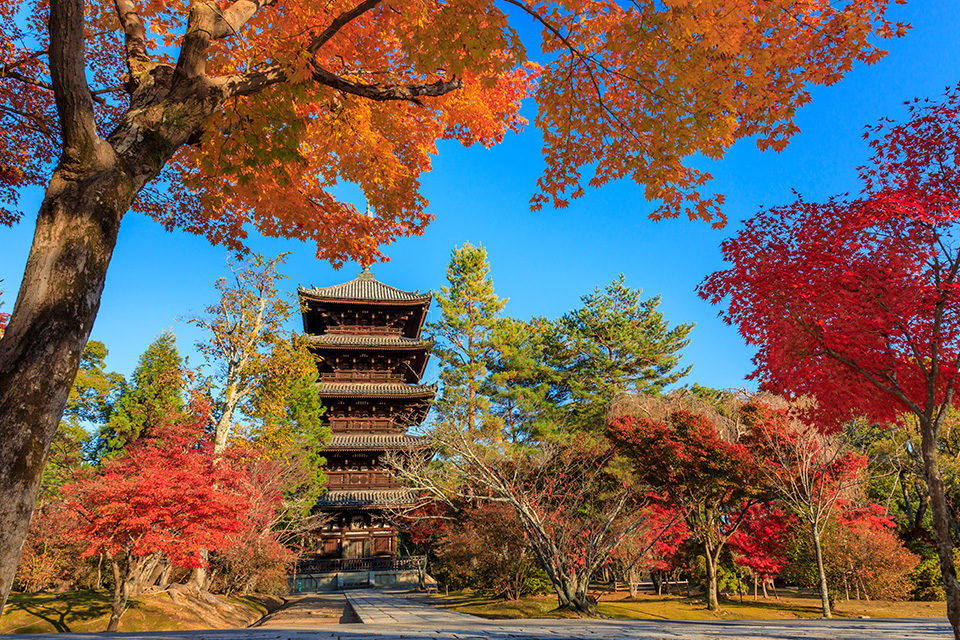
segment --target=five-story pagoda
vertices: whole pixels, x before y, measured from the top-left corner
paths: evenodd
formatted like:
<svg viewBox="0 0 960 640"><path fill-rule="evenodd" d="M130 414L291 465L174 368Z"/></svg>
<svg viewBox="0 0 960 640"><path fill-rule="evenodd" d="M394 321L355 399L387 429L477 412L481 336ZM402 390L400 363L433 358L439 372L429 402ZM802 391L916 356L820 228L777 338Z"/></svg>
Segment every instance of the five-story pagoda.
<svg viewBox="0 0 960 640"><path fill-rule="evenodd" d="M317 560L340 560L373 557L388 558L397 556L396 529L385 516L386 511L412 502L410 493L401 487L384 466L383 455L389 450L427 451L427 438L410 435L406 430L423 422L437 386L419 384L428 358L428 345L419 338L432 295L405 291L380 283L365 266L356 279L332 287L299 289L305 336L318 358L320 394L333 437L325 451L328 492L319 502L317 507L331 516L318 539Z"/></svg>

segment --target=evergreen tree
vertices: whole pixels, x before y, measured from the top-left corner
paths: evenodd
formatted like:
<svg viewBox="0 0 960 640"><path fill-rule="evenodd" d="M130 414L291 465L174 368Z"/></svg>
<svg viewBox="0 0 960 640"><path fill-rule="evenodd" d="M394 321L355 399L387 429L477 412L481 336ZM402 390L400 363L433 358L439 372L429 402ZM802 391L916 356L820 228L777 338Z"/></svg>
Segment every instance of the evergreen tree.
<svg viewBox="0 0 960 640"><path fill-rule="evenodd" d="M559 373L560 394L568 403L575 424L587 427L600 424L612 400L626 393L659 393L688 374L691 367L680 367L681 350L690 343L688 337L694 324L679 324L671 329L658 308L661 301L659 296L643 300L642 290L629 288L625 283L624 275L620 276L609 285L581 298L582 306L568 313L557 321L547 348Z"/></svg>
<svg viewBox="0 0 960 640"><path fill-rule="evenodd" d="M129 443L141 437L150 426L176 415L183 415L185 410L184 395L187 385L187 371L176 345L176 336L171 332L167 331L162 333L152 342L141 356L129 382L123 385L109 419L98 434L97 451L98 457L111 457L121 451Z"/></svg>
<svg viewBox="0 0 960 640"><path fill-rule="evenodd" d="M71 389L63 416L48 453L41 482L39 499L41 503L57 495L60 487L70 479L73 472L83 464L86 449L91 445L88 429L103 426L109 419L118 393L124 387L125 381L121 374L107 371L105 359L109 351L101 341L90 341L84 347L77 376Z"/></svg>
<svg viewBox="0 0 960 640"><path fill-rule="evenodd" d="M482 386L488 374L488 366L497 353L496 327L506 302L495 294L486 251L483 247L466 244L453 250L447 270L448 286L442 288L435 296L441 312L441 320L427 325L427 332L435 343L432 354L440 360L442 389L435 406L440 419L455 420L471 432L482 426L488 415L490 402L482 393Z"/></svg>
<svg viewBox="0 0 960 640"><path fill-rule="evenodd" d="M489 374L483 385L483 393L491 402L490 412L502 423L505 436L515 442L536 441L555 432L562 413L560 405L562 399L559 381L559 372L554 368L549 349L554 328L550 321L539 317L527 322L504 317L496 325L493 342L496 349L489 365Z"/></svg>

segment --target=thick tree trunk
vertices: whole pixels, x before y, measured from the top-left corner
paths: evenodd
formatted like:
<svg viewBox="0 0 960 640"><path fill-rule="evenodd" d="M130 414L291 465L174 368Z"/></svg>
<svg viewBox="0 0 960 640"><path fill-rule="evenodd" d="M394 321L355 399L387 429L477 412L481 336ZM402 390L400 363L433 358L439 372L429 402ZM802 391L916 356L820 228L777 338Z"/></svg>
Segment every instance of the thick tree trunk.
<svg viewBox="0 0 960 640"><path fill-rule="evenodd" d="M53 174L38 215L34 239L10 322L0 342L0 465L0 587L0 605L6 602L32 513L47 451L58 424L95 318L122 217L132 199L113 166L116 160L109 145L102 143L85 162L62 162Z"/></svg>
<svg viewBox="0 0 960 640"><path fill-rule="evenodd" d="M122 571L119 562L114 558L110 559L114 577L113 596L111 614L106 631L109 632L114 632L118 631L119 623L123 613L127 607L129 596L129 585L128 574L131 569L130 565L131 559L127 556L126 571Z"/></svg>
<svg viewBox="0 0 960 640"><path fill-rule="evenodd" d="M574 611L580 614L591 616L598 614L597 602L588 595L588 580L572 577L554 585L558 596L559 609Z"/></svg>
<svg viewBox="0 0 960 640"><path fill-rule="evenodd" d="M707 576L707 592L706 596L707 600L707 609L713 611L719 610L717 578L717 568L716 563L717 559L708 545L704 545Z"/></svg>
<svg viewBox="0 0 960 640"><path fill-rule="evenodd" d="M817 565L822 612L824 618L831 618L832 614L830 605L828 588L823 559L820 535L815 524L811 524L811 531Z"/></svg>
<svg viewBox="0 0 960 640"><path fill-rule="evenodd" d="M923 416L919 416L922 437L921 446L924 470L928 487L937 551L946 595L947 615L953 629L955 639L960 640L960 588L953 556L953 542L950 530L950 519L945 496L944 484L939 467L937 451L937 433L933 421Z"/></svg>

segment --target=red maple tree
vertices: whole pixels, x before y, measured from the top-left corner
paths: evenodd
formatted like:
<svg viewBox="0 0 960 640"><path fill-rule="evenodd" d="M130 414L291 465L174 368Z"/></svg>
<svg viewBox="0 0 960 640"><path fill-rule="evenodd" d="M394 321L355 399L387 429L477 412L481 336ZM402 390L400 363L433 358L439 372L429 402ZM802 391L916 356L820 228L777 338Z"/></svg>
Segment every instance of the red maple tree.
<svg viewBox="0 0 960 640"><path fill-rule="evenodd" d="M787 536L794 525L793 518L790 514L770 503L756 503L750 507L739 530L730 538L729 545L736 563L750 569L754 576L754 594L756 598L758 578L762 586L764 597L768 597L766 588L780 572L787 563L785 544Z"/></svg>
<svg viewBox="0 0 960 640"><path fill-rule="evenodd" d="M669 504L680 514L703 551L707 570L707 605L710 610L719 609L717 590L717 569L721 553L762 491L758 470L750 450L731 433L723 434L709 417L678 408L662 419L628 415L615 419L608 427L607 434L618 450L633 463L635 472L642 482L664 496Z"/></svg>
<svg viewBox="0 0 960 640"><path fill-rule="evenodd" d="M825 424L835 424L860 414L877 421L894 421L906 411L918 418L922 439L921 448L950 619L956 637L960 639L960 592L954 560L948 508L937 458L939 430L954 400L960 354L960 246L955 242L960 212L960 88L950 90L943 101L912 104L907 122L899 124L886 120L865 132L874 151L872 162L860 170L866 188L861 198L813 203L799 199L792 204L764 211L748 222L738 235L722 244L729 268L711 275L699 288L702 296L725 306L722 317L736 325L748 343L758 347L755 376L772 392L814 395L820 402L813 414Z"/></svg>
<svg viewBox="0 0 960 640"><path fill-rule="evenodd" d="M808 403L797 403L775 407L762 403L756 403L749 408L747 419L750 429L750 442L757 458L761 475L783 505L802 522L809 532L815 553L823 617L832 617L827 578L824 565L821 537L835 508L841 504L842 498L860 480L860 473L867 463L866 458L854 452L848 442L834 433L825 433L816 425L802 420L800 415Z"/></svg>
<svg viewBox="0 0 960 640"><path fill-rule="evenodd" d="M251 505L250 487L246 475L228 458L214 458L211 441L203 434L207 419L201 411L153 425L149 435L130 444L121 458L108 462L95 474L62 488L70 506L80 514L80 523L72 534L85 544L84 557L103 553L110 564L114 577L113 605L108 631L116 631L129 598L139 592L162 563L189 568L202 566L201 549L216 550L232 545L244 530Z"/></svg>

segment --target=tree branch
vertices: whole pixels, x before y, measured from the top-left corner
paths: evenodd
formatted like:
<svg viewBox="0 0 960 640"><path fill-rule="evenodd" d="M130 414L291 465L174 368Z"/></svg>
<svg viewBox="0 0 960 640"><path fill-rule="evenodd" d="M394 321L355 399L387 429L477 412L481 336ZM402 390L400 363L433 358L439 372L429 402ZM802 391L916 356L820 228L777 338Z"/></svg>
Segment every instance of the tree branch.
<svg viewBox="0 0 960 640"><path fill-rule="evenodd" d="M84 0L51 0L49 24L50 42L50 72L63 142L64 156L92 148L99 138L94 117L93 100L85 75L84 40Z"/></svg>
<svg viewBox="0 0 960 640"><path fill-rule="evenodd" d="M398 84L370 84L360 83L345 79L332 73L314 64L313 79L319 84L326 85L339 91L377 101L407 101L421 105L420 97L438 97L462 87L462 81L455 77L448 80L439 80L432 83ZM276 64L262 69L224 77L219 81L226 97L253 95L274 84L286 81L289 76L286 69Z"/></svg>
<svg viewBox="0 0 960 640"><path fill-rule="evenodd" d="M125 35L125 43L124 43L128 69L131 75L138 72L138 63L150 61L146 48L146 33L144 24L137 12L136 6L132 0L114 0L114 4L117 15Z"/></svg>
<svg viewBox="0 0 960 640"><path fill-rule="evenodd" d="M333 20L327 28L312 40L307 49L314 56L324 44L328 41L347 24L364 13L376 7L383 0L365 0L351 10L343 13Z"/></svg>

